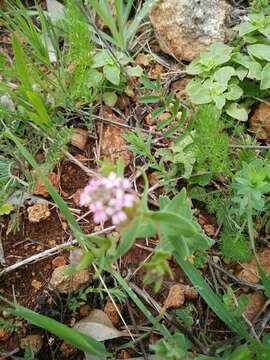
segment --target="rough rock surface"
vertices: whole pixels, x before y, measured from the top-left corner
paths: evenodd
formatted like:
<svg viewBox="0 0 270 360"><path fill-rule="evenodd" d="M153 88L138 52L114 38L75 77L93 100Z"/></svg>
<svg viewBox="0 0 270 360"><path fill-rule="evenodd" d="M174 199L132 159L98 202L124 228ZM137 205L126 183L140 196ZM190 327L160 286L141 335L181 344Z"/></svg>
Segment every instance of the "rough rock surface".
<svg viewBox="0 0 270 360"><path fill-rule="evenodd" d="M66 273L68 269L68 265L64 265L57 267L53 272L51 278L50 283L53 288L55 288L61 293L66 294L64 293L74 292L78 291L81 287L89 285L91 281L92 277L88 270L84 270L78 271L72 275L66 275Z"/></svg>
<svg viewBox="0 0 270 360"><path fill-rule="evenodd" d="M227 36L226 23L226 18L229 11L230 7L224 0L158 0L150 12L150 19L155 30L158 40L163 51L181 60L187 61L191 61L203 51L207 51L210 45L216 41L225 41Z"/></svg>
<svg viewBox="0 0 270 360"><path fill-rule="evenodd" d="M28 207L27 211L28 213L28 218L30 222L36 223L46 219L51 215L47 202L37 202L32 206Z"/></svg>
<svg viewBox="0 0 270 360"><path fill-rule="evenodd" d="M31 346L32 349L34 354L37 354L41 349L43 344L43 340L41 336L36 334L32 334L34 335L29 335L22 339L21 339L20 343L20 347L23 349L25 349L29 346Z"/></svg>
<svg viewBox="0 0 270 360"><path fill-rule="evenodd" d="M260 103L253 115L250 119L249 122L250 127L252 131L252 132L256 134L257 139L270 141L270 107L268 104L264 103Z"/></svg>
<svg viewBox="0 0 270 360"><path fill-rule="evenodd" d="M249 263L241 263L242 269L238 272L238 276L241 280L245 280L250 282L259 283L260 279L256 263L256 258L254 257L253 256ZM259 252L258 255L259 260L264 270L269 277L270 275L270 250L269 248L265 248Z"/></svg>

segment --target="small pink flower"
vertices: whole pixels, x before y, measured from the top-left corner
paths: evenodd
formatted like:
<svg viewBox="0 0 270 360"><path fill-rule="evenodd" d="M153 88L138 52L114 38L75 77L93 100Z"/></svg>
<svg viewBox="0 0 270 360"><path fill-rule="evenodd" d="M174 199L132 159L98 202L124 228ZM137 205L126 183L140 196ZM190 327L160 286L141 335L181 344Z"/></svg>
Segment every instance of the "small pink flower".
<svg viewBox="0 0 270 360"><path fill-rule="evenodd" d="M108 177L92 179L82 192L80 199L80 206L88 206L93 213L94 223L103 223L110 218L115 226L127 220L126 208L132 208L138 200L131 188L131 184L128 179L119 177L114 173L110 173Z"/></svg>

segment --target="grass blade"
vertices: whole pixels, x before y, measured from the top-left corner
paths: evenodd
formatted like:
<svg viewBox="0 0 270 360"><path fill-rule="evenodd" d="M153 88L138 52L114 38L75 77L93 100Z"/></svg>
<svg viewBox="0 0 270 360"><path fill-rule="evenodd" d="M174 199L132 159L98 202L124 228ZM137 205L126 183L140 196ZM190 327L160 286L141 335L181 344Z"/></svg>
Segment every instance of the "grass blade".
<svg viewBox="0 0 270 360"><path fill-rule="evenodd" d="M15 309L10 309L2 308L6 311L10 313L15 316L19 316L23 318L32 324L50 332L59 337L63 339L73 345L77 348L89 354L98 356L102 356L109 355L106 351L104 344L99 342L94 339L90 337L80 333L69 327L55 320L18 305L15 305Z"/></svg>
<svg viewBox="0 0 270 360"><path fill-rule="evenodd" d="M5 133L6 137L13 141L16 145L18 149L23 156L36 171L43 181L46 187L53 199L68 222L71 229L79 242L83 245L84 234L82 232L76 220L66 204L62 198L51 183L47 176L43 173L38 165L35 160L25 147L22 145L20 140L13 134L8 130Z"/></svg>
<svg viewBox="0 0 270 360"><path fill-rule="evenodd" d="M15 61L17 74L23 86L25 91L31 91L32 89L31 81L28 79L30 78L28 73L25 55L20 43L15 35L13 35L13 49L15 57Z"/></svg>
<svg viewBox="0 0 270 360"><path fill-rule="evenodd" d="M123 279L119 273L113 271L113 275L122 288L126 291L129 296L136 305L142 312L146 317L163 336L166 337L170 336L170 334L166 328L166 327L160 324L158 319L155 318L151 313L145 306L138 297L129 286L127 282Z"/></svg>
<svg viewBox="0 0 270 360"><path fill-rule="evenodd" d="M136 33L137 29L141 22L145 17L148 13L155 2L155 0L147 0L144 4L142 8L136 16L132 23L128 29L127 34L127 40L128 42L132 41L132 40Z"/></svg>
<svg viewBox="0 0 270 360"><path fill-rule="evenodd" d="M115 22L110 10L107 0L104 0L104 2L102 2L103 6L100 4L102 3L97 0L89 0L90 5L91 5L102 20L108 27L110 30L113 37L117 42L118 46L120 46L121 41L120 41L118 32L116 27Z"/></svg>
<svg viewBox="0 0 270 360"><path fill-rule="evenodd" d="M179 253L179 249L177 249L177 240L172 242L175 248L175 257L178 263L184 271L201 296L208 305L225 324L231 329L238 334L243 337L248 341L253 341L248 332L247 328L229 312L226 309L222 302L205 281L201 275L198 271L189 261L184 259Z"/></svg>

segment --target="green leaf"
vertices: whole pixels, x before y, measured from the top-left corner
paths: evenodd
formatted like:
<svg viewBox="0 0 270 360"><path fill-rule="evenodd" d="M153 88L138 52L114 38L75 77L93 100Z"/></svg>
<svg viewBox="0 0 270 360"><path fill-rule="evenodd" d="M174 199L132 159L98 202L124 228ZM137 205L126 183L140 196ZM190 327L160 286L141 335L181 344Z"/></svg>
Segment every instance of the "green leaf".
<svg viewBox="0 0 270 360"><path fill-rule="evenodd" d="M265 60L270 61L270 45L260 44L252 44L254 45L250 45L247 47L249 54L254 56L260 59L261 60Z"/></svg>
<svg viewBox="0 0 270 360"><path fill-rule="evenodd" d="M124 66L128 64L133 62L132 58L125 54L125 53L117 51L115 54L116 57L119 62L122 66Z"/></svg>
<svg viewBox="0 0 270 360"><path fill-rule="evenodd" d="M115 40L117 44L121 49L123 46L122 38L120 35L118 31L115 23L115 19L112 13L107 0L100 1L96 0L89 0L89 3L95 10L104 23L110 30L114 40Z"/></svg>
<svg viewBox="0 0 270 360"><path fill-rule="evenodd" d="M173 245L175 249L174 255L176 260L190 280L193 285L208 305L227 326L235 332L244 337L248 341L252 339L248 333L246 326L227 311L219 297L217 296L206 282L198 271L189 261L184 259L181 255L181 244L177 240L177 238L172 238L171 240Z"/></svg>
<svg viewBox="0 0 270 360"><path fill-rule="evenodd" d="M261 78L262 67L260 63L259 63L254 60L253 60L249 62L248 67L249 72L248 75L249 78L257 80L260 80Z"/></svg>
<svg viewBox="0 0 270 360"><path fill-rule="evenodd" d="M261 33L269 39L270 39L270 23L269 25L262 29L259 29L260 34Z"/></svg>
<svg viewBox="0 0 270 360"><path fill-rule="evenodd" d="M32 104L37 113L38 113L40 122L48 127L53 128L53 124L50 119L48 115L47 110L41 97L39 94L32 91L27 91L26 93L28 98Z"/></svg>
<svg viewBox="0 0 270 360"><path fill-rule="evenodd" d="M143 4L142 8L140 10L135 16L130 26L128 26L127 31L127 36L126 34L127 41L128 43L132 41L132 40L135 35L139 25L144 18L146 17L150 10L153 5L154 5L155 1L156 0L146 0Z"/></svg>
<svg viewBox="0 0 270 360"><path fill-rule="evenodd" d="M193 86L192 89L189 87L187 87L187 91L190 97L191 101L195 104L199 105L202 104L206 104L212 102L212 97L211 97L209 89L201 86L202 85L198 84L197 85L196 91ZM194 88L194 92L193 90Z"/></svg>
<svg viewBox="0 0 270 360"><path fill-rule="evenodd" d="M155 318L148 309L142 302L130 287L127 282L123 279L119 273L115 271L113 271L113 275L117 281L120 285L126 292L139 309L141 310L144 315L149 321L149 322L153 324L154 328L155 328L161 333L163 337L167 337L171 335L165 326L166 325L160 324L160 316L159 318Z"/></svg>
<svg viewBox="0 0 270 360"><path fill-rule="evenodd" d="M32 85L30 79L30 77L28 71L24 52L22 47L19 41L15 35L13 37L13 49L15 57L15 66L18 78L19 78L23 86L25 91L31 91L32 89Z"/></svg>
<svg viewBox="0 0 270 360"><path fill-rule="evenodd" d="M243 90L237 85L235 84L233 84L229 86L228 92L225 93L226 99L228 100L235 101L239 99L243 94Z"/></svg>
<svg viewBox="0 0 270 360"><path fill-rule="evenodd" d="M216 42L211 45L210 48L211 55L214 55L214 59L213 59L216 65L220 65L230 60L231 55L233 48L221 42Z"/></svg>
<svg viewBox="0 0 270 360"><path fill-rule="evenodd" d="M13 205L8 203L6 203L0 206L0 216L7 215L9 215L14 209Z"/></svg>
<svg viewBox="0 0 270 360"><path fill-rule="evenodd" d="M110 82L115 85L119 85L120 83L120 70L118 66L114 65L105 65L103 69L105 78Z"/></svg>
<svg viewBox="0 0 270 360"><path fill-rule="evenodd" d="M235 75L235 71L233 67L229 66L224 66L215 72L214 76L214 80L221 83L226 83L226 85L231 78L231 77Z"/></svg>
<svg viewBox="0 0 270 360"><path fill-rule="evenodd" d="M15 316L19 316L23 318L32 324L52 333L57 336L72 344L77 348L89 354L98 356L102 356L109 355L106 351L104 344L97 341L90 337L80 333L69 327L53 319L37 313L33 311L18 305L16 305L14 309L5 309L9 312Z"/></svg>
<svg viewBox="0 0 270 360"><path fill-rule="evenodd" d="M239 66L236 70L236 76L240 79L238 80L243 80L247 75L248 74L248 70L241 66Z"/></svg>
<svg viewBox="0 0 270 360"><path fill-rule="evenodd" d="M103 76L100 72L94 69L89 69L86 80L87 86L94 88L98 87L100 84L102 80Z"/></svg>
<svg viewBox="0 0 270 360"><path fill-rule="evenodd" d="M248 113L246 109L244 108L239 106L239 104L235 103L231 103L226 109L226 113L230 116L240 121L247 121L248 119Z"/></svg>
<svg viewBox="0 0 270 360"><path fill-rule="evenodd" d="M239 32L239 36L241 37L256 30L257 29L255 25L254 25L249 22L243 22L238 28Z"/></svg>
<svg viewBox="0 0 270 360"><path fill-rule="evenodd" d="M143 69L138 65L135 67L129 66L125 69L127 73L130 77L140 77L143 73Z"/></svg>
<svg viewBox="0 0 270 360"><path fill-rule="evenodd" d="M224 107L226 100L225 96L222 94L220 95L212 96L212 98L215 103L216 107L220 110Z"/></svg>
<svg viewBox="0 0 270 360"><path fill-rule="evenodd" d="M240 54L242 53L238 53L234 55L233 60L237 63L243 66L249 70L248 77L252 79L260 80L261 76L262 67L260 63L259 63L253 59L246 55Z"/></svg>
<svg viewBox="0 0 270 360"><path fill-rule="evenodd" d="M190 219L183 214L179 211L180 215L177 215L173 212L164 210L160 212L150 212L151 219L156 222L157 226L160 230L164 243L164 250L167 250L171 238L176 238L179 243L181 248L181 253L184 257L192 255L195 250L202 249L206 249L210 247L213 243L213 241L202 233L200 227L194 220Z"/></svg>
<svg viewBox="0 0 270 360"><path fill-rule="evenodd" d="M25 350L24 356L24 360L33 360L35 359L33 351L31 345L28 345Z"/></svg>
<svg viewBox="0 0 270 360"><path fill-rule="evenodd" d="M259 260L256 255L256 258L257 266L263 285L264 285L266 294L269 299L270 297L270 279L269 277L263 268Z"/></svg>
<svg viewBox="0 0 270 360"><path fill-rule="evenodd" d="M110 54L106 50L102 50L95 55L92 60L93 61L92 68L97 68L102 67L108 64L114 64L114 61Z"/></svg>
<svg viewBox="0 0 270 360"><path fill-rule="evenodd" d="M270 64L268 63L263 69L261 75L261 80L260 89L262 90L269 89L270 87Z"/></svg>
<svg viewBox="0 0 270 360"><path fill-rule="evenodd" d="M161 98L158 96L151 95L147 96L144 96L140 98L140 102L144 104L148 104L157 103L161 101Z"/></svg>
<svg viewBox="0 0 270 360"><path fill-rule="evenodd" d="M110 107L114 107L117 101L118 97L116 93L114 92L105 92L103 95L103 99L105 104Z"/></svg>
<svg viewBox="0 0 270 360"><path fill-rule="evenodd" d="M186 68L186 72L191 75L198 75L205 71L204 70L204 69L200 62L200 59L194 59Z"/></svg>
<svg viewBox="0 0 270 360"><path fill-rule="evenodd" d="M124 255L132 246L137 236L137 233L139 229L142 220L140 217L134 219L131 225L129 225L126 229L125 225L124 227L119 227L118 231L120 232L121 236L120 245L119 243L115 257L116 259Z"/></svg>

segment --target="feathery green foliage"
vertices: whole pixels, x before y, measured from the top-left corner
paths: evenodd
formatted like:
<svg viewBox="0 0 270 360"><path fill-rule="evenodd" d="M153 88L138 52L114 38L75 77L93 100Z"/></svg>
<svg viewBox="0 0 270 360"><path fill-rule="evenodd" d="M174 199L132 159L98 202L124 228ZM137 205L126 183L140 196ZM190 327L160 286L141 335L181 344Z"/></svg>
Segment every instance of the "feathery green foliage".
<svg viewBox="0 0 270 360"><path fill-rule="evenodd" d="M226 229L221 232L220 238L220 249L222 252L223 256L227 259L237 260L238 261L245 262L249 260L251 256L251 251L250 244L246 235L236 230L237 229L231 230Z"/></svg>
<svg viewBox="0 0 270 360"><path fill-rule="evenodd" d="M230 175L229 143L229 137L223 130L223 125L220 117L220 113L214 106L208 105L204 106L200 106L194 115L192 121L192 127L194 130L193 143L196 150L195 155L196 162L195 169L198 172L210 172L212 176L223 174Z"/></svg>

